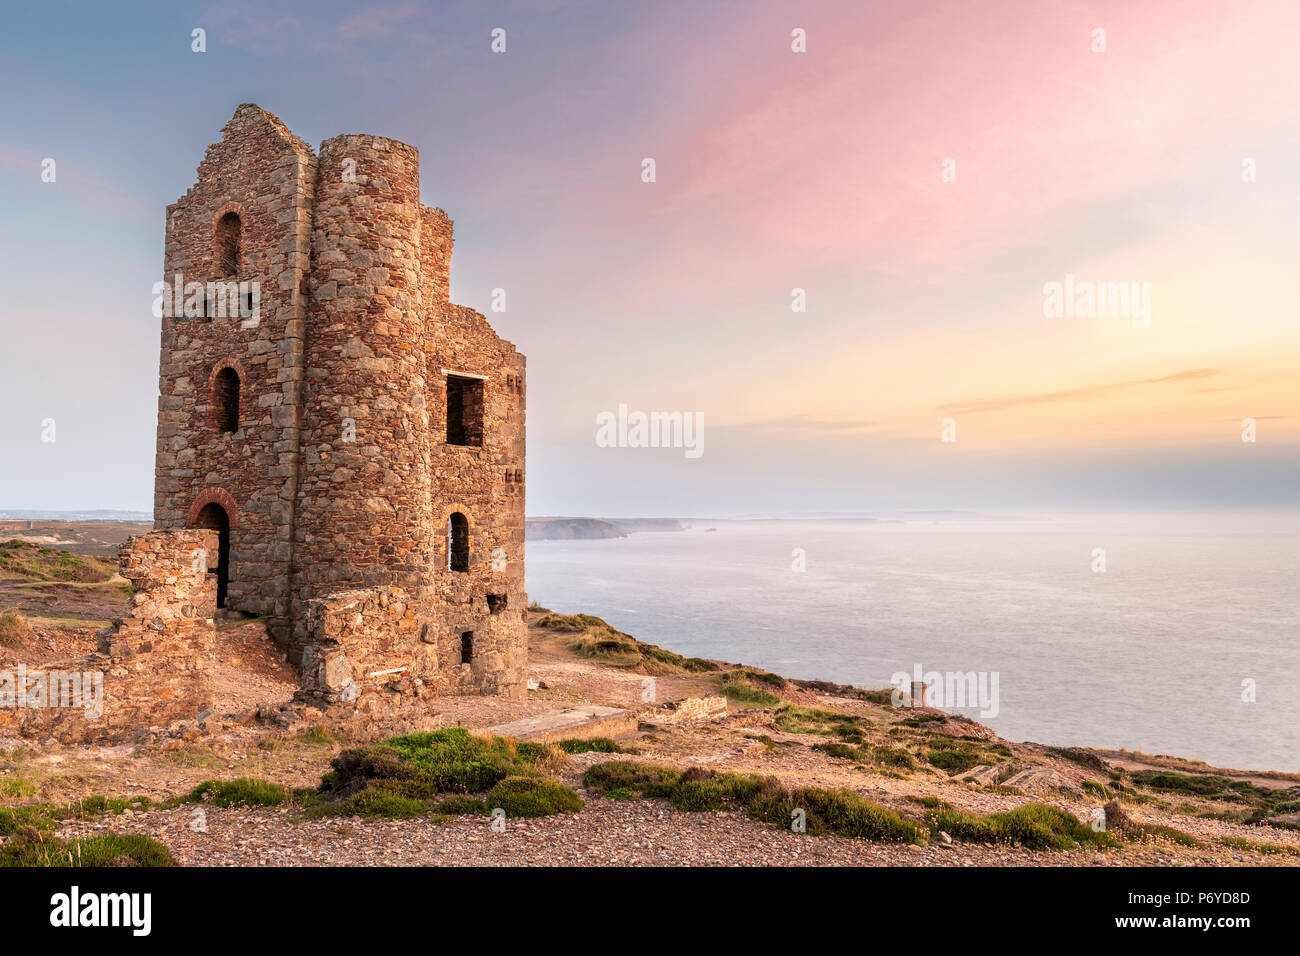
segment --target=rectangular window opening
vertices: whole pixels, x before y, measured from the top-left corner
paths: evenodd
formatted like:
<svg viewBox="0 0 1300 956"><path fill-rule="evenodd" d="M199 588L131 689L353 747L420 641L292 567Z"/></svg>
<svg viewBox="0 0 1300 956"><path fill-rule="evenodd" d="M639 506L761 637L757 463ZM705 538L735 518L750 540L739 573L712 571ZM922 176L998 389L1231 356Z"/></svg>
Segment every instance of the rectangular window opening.
<svg viewBox="0 0 1300 956"><path fill-rule="evenodd" d="M446 444L472 446L483 446L484 393L482 380L448 374L446 384Z"/></svg>
<svg viewBox="0 0 1300 956"><path fill-rule="evenodd" d="M487 594L486 598L489 609L490 615L494 616L499 614L507 607L507 596L503 594Z"/></svg>
<svg viewBox="0 0 1300 956"><path fill-rule="evenodd" d="M473 648L473 632L470 631L461 633L461 664L468 664L472 662Z"/></svg>

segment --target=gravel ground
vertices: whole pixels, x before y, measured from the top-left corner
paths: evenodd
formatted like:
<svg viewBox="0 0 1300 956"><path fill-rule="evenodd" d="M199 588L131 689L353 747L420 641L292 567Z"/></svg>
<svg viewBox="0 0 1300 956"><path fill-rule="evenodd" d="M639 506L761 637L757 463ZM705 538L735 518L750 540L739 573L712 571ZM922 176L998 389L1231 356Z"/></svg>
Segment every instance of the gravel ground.
<svg viewBox="0 0 1300 956"><path fill-rule="evenodd" d="M206 832L193 832L194 807L137 813L72 824L59 833L66 838L104 830L145 833L166 844L181 864L195 866L389 865L398 866L869 866L877 865L968 866L1204 865L1247 864L1297 865L1295 857L1266 857L1219 848L1204 852L1155 843L1108 851L1034 852L1021 849L966 845L915 847L875 843L838 837L798 834L757 823L735 813L688 813L677 811L660 800L612 801L588 796L586 808L577 814L509 821L504 833L494 833L484 817L457 817L444 822L425 820L296 819L288 810L206 808Z"/></svg>

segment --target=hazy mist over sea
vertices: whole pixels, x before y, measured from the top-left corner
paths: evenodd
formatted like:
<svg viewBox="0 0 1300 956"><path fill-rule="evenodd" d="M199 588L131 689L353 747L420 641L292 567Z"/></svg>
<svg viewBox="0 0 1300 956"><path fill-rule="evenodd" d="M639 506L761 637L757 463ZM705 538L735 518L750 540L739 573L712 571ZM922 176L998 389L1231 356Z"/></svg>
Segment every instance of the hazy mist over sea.
<svg viewBox="0 0 1300 956"><path fill-rule="evenodd" d="M687 654L750 664L791 676L881 688L898 672L996 672L999 692L996 717L961 709L1011 739L1170 753L1235 768L1300 771L1300 513L1221 512L1003 519L920 513L876 522L821 520L696 522L690 530L595 541L528 542L527 585L530 598L558 611L594 613L635 637ZM1098 571L1097 548L1104 551L1105 571ZM1242 700L1252 684L1256 700Z"/></svg>

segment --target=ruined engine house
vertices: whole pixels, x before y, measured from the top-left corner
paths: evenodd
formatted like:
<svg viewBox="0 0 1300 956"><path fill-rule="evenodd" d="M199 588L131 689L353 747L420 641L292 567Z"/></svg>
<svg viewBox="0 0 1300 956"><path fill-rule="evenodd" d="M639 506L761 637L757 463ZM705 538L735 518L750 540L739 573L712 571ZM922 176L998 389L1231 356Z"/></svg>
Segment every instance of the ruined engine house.
<svg viewBox="0 0 1300 956"><path fill-rule="evenodd" d="M314 151L273 115L249 103L239 107L199 165L196 185L167 209L164 282L179 286L163 314L154 509L157 530L193 528L217 531L218 553L207 557L220 607L265 617L270 635L302 669L304 687L330 699L347 699L348 688L390 673L442 693L523 693L526 657L524 558L525 358L478 313L449 301L452 222L442 210L421 205L418 150L404 143L368 134L336 136Z"/></svg>

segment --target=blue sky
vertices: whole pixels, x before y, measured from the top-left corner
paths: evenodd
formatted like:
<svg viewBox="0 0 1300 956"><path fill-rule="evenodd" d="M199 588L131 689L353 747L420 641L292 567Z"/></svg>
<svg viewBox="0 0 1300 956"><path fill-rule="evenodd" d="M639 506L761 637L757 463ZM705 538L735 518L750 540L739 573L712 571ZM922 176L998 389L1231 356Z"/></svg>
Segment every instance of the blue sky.
<svg viewBox="0 0 1300 956"><path fill-rule="evenodd" d="M342 132L378 132L421 148L423 198L456 220L452 299L483 311L529 358L528 510L534 514L710 514L947 508L1023 511L1080 508L1295 506L1300 457L1300 333L1292 275L1300 248L1300 98L1288 52L1300 15L1284 3L1009 5L975 12L970 4L760 3L135 4L45 4L8 10L0 47L0 255L8 292L0 306L0 379L11 414L0 418L0 508L150 508L159 325L148 309L161 271L163 210L193 183L196 164L240 102L258 102L311 144ZM1042 286L1065 276L1151 282L1155 305L1149 330L1106 319L1045 320ZM706 454L691 460L675 449L597 448L594 417L619 405L702 414ZM940 442L940 421L955 415L958 442ZM490 52L490 30L507 29L507 53ZM507 289L508 311L489 312L492 288ZM1258 442L1240 441L1244 417L1258 421ZM808 312L791 313L794 287L807 290ZM791 29L806 30L807 54L791 51ZM207 53L191 52L193 28L207 30ZM657 159L657 182L640 181L645 156ZM40 181L43 158L57 160L57 182ZM1089 49L1096 26L1106 28L1107 50ZM41 422L55 419L57 441L41 442ZM940 180L943 159L955 158L956 182Z"/></svg>

